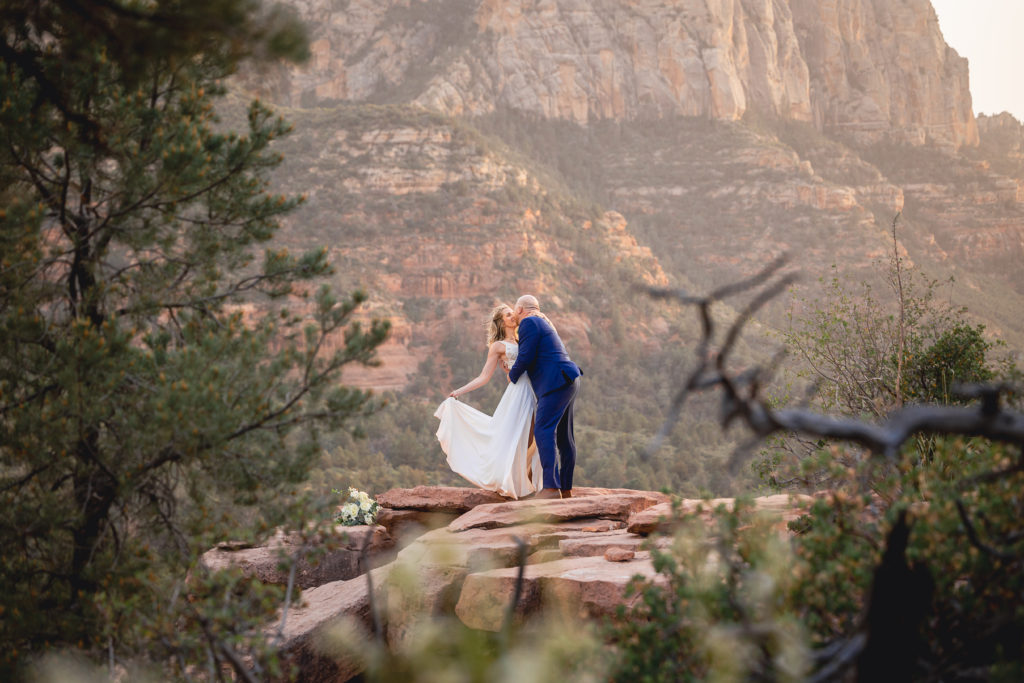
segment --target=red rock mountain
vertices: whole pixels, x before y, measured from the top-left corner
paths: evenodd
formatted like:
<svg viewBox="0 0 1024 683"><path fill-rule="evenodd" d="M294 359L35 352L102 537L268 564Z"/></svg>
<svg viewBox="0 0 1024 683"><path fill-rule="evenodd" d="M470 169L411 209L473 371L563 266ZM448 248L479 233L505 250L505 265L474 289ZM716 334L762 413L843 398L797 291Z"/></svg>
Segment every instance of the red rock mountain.
<svg viewBox="0 0 1024 683"><path fill-rule="evenodd" d="M635 292L637 283L663 282L698 291L751 274L776 255L788 252L808 289L835 264L842 275L876 280L892 246L892 220L898 211L900 247L908 263L938 279L956 276L949 296L1017 349L1024 343L1024 270L1024 170L1021 125L1008 115L976 118L972 112L967 62L945 43L929 0L290 0L310 27L312 59L302 67L244 74L239 85L275 102L297 130L279 146L287 161L276 179L285 189L308 194L309 200L287 225L281 239L296 246L330 246L340 287L364 286L372 295L371 313L391 317L396 332L381 353L382 366L346 376L353 384L405 391L426 407L475 374L482 359L482 325L492 304L528 291L539 295L595 387L588 420L608 457L657 422L680 361L698 329L690 313L650 303ZM606 398L625 392L634 398L628 409ZM425 426L419 448L436 449ZM657 487L656 475L631 486ZM778 322L783 301L765 319Z"/></svg>

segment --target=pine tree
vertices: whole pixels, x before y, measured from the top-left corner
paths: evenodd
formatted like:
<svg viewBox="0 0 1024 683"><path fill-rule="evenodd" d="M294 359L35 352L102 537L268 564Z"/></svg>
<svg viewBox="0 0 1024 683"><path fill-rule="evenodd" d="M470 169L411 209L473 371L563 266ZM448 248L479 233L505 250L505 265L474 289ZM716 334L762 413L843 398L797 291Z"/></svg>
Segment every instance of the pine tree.
<svg viewBox="0 0 1024 683"><path fill-rule="evenodd" d="M352 320L364 293L341 298L309 281L330 272L325 249L297 256L271 246L278 220L302 200L272 194L266 175L280 160L270 147L289 127L258 102L248 109L248 130L241 134L222 132L213 107L222 82L245 56L302 56L306 45L296 22L247 0L180 0L171 4L125 0L20 0L0 9L0 375L0 677L50 648L70 646L104 662L125 662L141 656L181 672L197 663L245 669L274 666L259 628L280 604L281 592L228 575L203 578L195 569L198 555L221 539L255 536L284 521L301 519L296 488L319 457L318 434L372 408L368 394L338 385L339 370L348 363L369 362L389 329L383 321L364 329Z"/></svg>

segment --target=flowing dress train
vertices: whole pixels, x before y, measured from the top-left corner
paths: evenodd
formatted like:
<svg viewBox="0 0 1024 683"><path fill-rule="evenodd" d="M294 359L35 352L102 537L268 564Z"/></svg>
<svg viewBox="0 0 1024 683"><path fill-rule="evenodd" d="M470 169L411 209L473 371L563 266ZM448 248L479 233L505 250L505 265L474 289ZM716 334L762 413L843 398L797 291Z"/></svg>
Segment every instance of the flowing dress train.
<svg viewBox="0 0 1024 683"><path fill-rule="evenodd" d="M517 383L509 383L493 415L488 415L467 404L450 397L440 404L435 413L440 422L437 432L437 437L451 469L476 486L517 499L541 489L542 475L540 461L535 447L529 447L529 437L537 401L528 376L524 374ZM518 354L518 344L506 341L506 367L510 367Z"/></svg>

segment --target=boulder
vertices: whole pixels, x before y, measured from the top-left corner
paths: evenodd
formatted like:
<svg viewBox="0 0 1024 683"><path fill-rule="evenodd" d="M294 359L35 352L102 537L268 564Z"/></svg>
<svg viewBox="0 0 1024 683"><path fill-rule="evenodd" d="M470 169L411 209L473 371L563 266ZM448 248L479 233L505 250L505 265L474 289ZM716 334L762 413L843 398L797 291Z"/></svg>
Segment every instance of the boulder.
<svg viewBox="0 0 1024 683"><path fill-rule="evenodd" d="M639 553L633 562L608 562L602 557L577 557L526 566L520 599L514 610L514 620L521 622L544 607L556 609L572 620L595 619L615 614L618 605L630 606L637 596L626 600L625 593L627 584L637 574L657 581L661 579L654 570L646 553ZM462 622L470 628L492 631L500 631L514 593L519 568L513 567L472 574L466 577L455 612Z"/></svg>
<svg viewBox="0 0 1024 683"><path fill-rule="evenodd" d="M510 500L495 492L475 488L444 486L419 486L412 488L400 488L392 489L375 497L381 507L399 510L416 510L420 511L462 514L482 504L500 503Z"/></svg>
<svg viewBox="0 0 1024 683"><path fill-rule="evenodd" d="M632 534L647 535L656 531L663 531L669 529L669 521L672 517L672 507L670 503L661 503L633 514L628 520L627 531Z"/></svg>
<svg viewBox="0 0 1024 683"><path fill-rule="evenodd" d="M463 531L475 528L485 529L520 525L532 522L557 524L573 520L591 518L625 521L633 514L657 504L663 504L659 498L645 492L633 492L608 495L582 496L568 499L555 499L531 500L481 505L461 516L448 525L450 531Z"/></svg>
<svg viewBox="0 0 1024 683"><path fill-rule="evenodd" d="M604 554L604 560L611 562L626 562L634 559L636 554L634 550L618 547L609 547Z"/></svg>
<svg viewBox="0 0 1024 683"><path fill-rule="evenodd" d="M315 539L304 544L298 535L278 532L262 546L240 547L236 544L223 544L203 554L199 565L209 571L216 571L234 567L240 568L244 575L256 578L265 583L284 585L288 581L291 557L297 560L295 579L297 586L309 588L336 581L351 579L364 573L367 569L380 566L392 559L393 539L382 526L346 526L334 525L331 545L338 546L321 552L325 539ZM369 544L364 558L363 548L367 540Z"/></svg>

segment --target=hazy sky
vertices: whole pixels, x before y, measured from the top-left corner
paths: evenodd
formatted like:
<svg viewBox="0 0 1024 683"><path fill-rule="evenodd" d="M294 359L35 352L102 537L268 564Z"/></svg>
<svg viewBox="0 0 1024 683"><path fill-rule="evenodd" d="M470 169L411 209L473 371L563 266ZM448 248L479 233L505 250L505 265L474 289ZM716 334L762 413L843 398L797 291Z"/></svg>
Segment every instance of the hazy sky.
<svg viewBox="0 0 1024 683"><path fill-rule="evenodd" d="M1008 111L1019 120L1024 121L1024 36L1024 0L932 0L946 42L969 61L970 83L974 112L990 114Z"/></svg>

